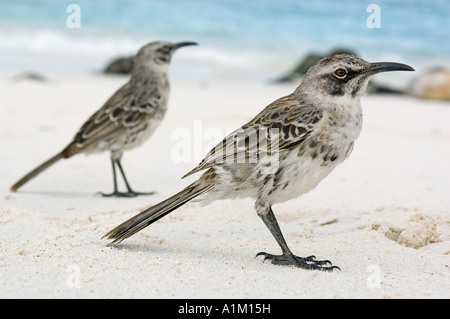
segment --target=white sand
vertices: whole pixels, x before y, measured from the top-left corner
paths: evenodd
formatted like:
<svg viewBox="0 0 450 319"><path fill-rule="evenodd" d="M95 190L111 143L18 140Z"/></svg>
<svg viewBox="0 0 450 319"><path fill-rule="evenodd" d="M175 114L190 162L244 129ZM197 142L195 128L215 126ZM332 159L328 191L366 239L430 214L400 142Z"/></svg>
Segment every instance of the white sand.
<svg viewBox="0 0 450 319"><path fill-rule="evenodd" d="M295 86L197 79L191 80L173 75L170 108L162 127L144 146L125 155L123 163L133 187L138 190L159 192L155 196L130 199L103 198L93 195L98 191L112 191L112 178L108 154L87 157L82 155L59 163L28 184L18 193L9 194L8 187L26 172L64 147L85 119L105 101L127 78L95 75L53 75L49 84L27 81L11 83L9 75L2 74L0 84L0 298L327 298L450 298L449 258L450 248L450 104L403 97L369 96L362 99L365 118L363 130L352 155L313 191L300 199L275 206L274 210L291 249L300 256L316 255L320 259L330 259L343 270L329 273L277 266L254 257L258 251L279 252L279 247L254 211L252 200L223 201L204 207L188 204L114 248L106 247L107 241L100 239L107 231L135 214L140 208L162 200L192 182L196 176L183 181L179 178L196 165L203 155L230 130L240 126L275 99L291 92ZM171 135L187 129L193 136L210 135L192 145L191 159L185 163L175 163L171 152L181 142Z"/></svg>

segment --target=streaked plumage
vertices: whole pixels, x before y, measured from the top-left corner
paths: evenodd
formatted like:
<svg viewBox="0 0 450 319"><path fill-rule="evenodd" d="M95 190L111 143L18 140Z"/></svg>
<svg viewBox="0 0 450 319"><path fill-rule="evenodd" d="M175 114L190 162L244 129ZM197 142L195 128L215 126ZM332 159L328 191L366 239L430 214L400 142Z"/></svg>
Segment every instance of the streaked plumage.
<svg viewBox="0 0 450 319"><path fill-rule="evenodd" d="M255 209L266 225L282 249L282 256L259 252L275 264L292 265L308 269L329 270L337 269L328 260L318 261L313 256L305 257L297 257L288 248L272 210L271 206L299 196L311 190L351 153L354 143L362 128L362 113L359 101L364 91L370 75L387 70L413 70L403 64L385 63L371 64L354 56L340 55L323 59L309 70L299 87L291 94L277 100L268 106L249 122L228 136L212 150L208 153L200 164L185 176L204 171L198 180L177 194L154 206L145 209L139 214L118 226L104 236L113 240L110 245L119 243L195 197L204 203L226 198L249 197L255 199Z"/></svg>
<svg viewBox="0 0 450 319"><path fill-rule="evenodd" d="M27 174L11 187L11 191L16 191L28 181L61 159L69 158L80 153L89 154L110 151L114 177L114 192L104 196L134 196L145 193L134 192L129 185L120 163L122 152L139 146L147 140L161 123L166 112L169 95L168 65L175 50L183 46L196 44L192 42L171 43L165 42L153 42L144 46L139 50L134 59L134 65L130 80L113 94L100 109L91 116L83 125L69 144L59 153ZM116 176L116 166L119 168L128 191L124 193L118 191Z"/></svg>

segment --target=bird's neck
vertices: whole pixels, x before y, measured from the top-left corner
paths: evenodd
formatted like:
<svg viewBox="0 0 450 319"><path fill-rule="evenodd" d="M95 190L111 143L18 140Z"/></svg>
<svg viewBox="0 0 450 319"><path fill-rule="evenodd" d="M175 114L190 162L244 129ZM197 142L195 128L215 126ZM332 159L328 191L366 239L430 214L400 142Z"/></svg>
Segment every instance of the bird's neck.
<svg viewBox="0 0 450 319"><path fill-rule="evenodd" d="M143 75L163 76L167 77L167 76L169 69L169 64L167 63L158 63L150 59L143 60L141 59L135 59L134 62L134 66L132 70L132 75L136 76Z"/></svg>
<svg viewBox="0 0 450 319"><path fill-rule="evenodd" d="M163 87L168 86L168 76L167 71L155 68L142 67L140 68L134 68L131 77L130 82L135 83L147 83L150 85L154 85L156 82L158 85Z"/></svg>
<svg viewBox="0 0 450 319"><path fill-rule="evenodd" d="M326 94L317 93L317 91L303 91L297 89L292 95L301 101L300 105L306 105L315 107L331 115L333 118L340 119L343 125L345 124L356 123L355 125L359 127L362 122L362 111L360 101L360 96L353 96L350 94L345 94L341 96L333 96Z"/></svg>

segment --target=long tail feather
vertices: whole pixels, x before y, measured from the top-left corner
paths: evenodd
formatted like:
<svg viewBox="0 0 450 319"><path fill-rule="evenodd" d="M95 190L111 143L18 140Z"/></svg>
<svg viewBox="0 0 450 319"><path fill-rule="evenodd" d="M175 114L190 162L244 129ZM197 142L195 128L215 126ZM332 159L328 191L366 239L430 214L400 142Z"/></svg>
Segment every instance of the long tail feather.
<svg viewBox="0 0 450 319"><path fill-rule="evenodd" d="M34 169L23 177L13 185L10 189L12 192L16 192L19 188L42 172L43 171L54 164L58 161L63 158L63 154L62 151L51 158Z"/></svg>
<svg viewBox="0 0 450 319"><path fill-rule="evenodd" d="M109 246L116 245L125 239L133 235L161 218L188 202L198 196L209 191L214 186L210 185L201 185L198 180L180 192L165 200L153 206L142 211L142 212L121 224L103 236L102 238L113 239L113 241L107 245Z"/></svg>

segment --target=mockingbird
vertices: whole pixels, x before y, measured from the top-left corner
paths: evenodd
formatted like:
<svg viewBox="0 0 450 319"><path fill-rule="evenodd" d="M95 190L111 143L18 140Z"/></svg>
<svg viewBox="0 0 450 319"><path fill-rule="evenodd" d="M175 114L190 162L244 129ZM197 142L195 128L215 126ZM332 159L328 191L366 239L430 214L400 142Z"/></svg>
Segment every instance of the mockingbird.
<svg viewBox="0 0 450 319"><path fill-rule="evenodd" d="M211 151L206 156L200 164L185 176L206 170L199 179L175 195L151 207L144 209L141 213L119 225L104 236L113 240L109 245L115 245L151 224L197 196L206 204L218 199L248 197L255 199L255 209L281 248L282 254L277 256L262 251L258 254L278 265L293 265L300 268L330 271L337 268L327 260L316 260L314 256L304 257L295 256L288 247L271 207L276 204L298 197L316 187L334 168L348 157L362 128L362 111L360 105L360 98L364 92L369 78L376 73L390 71L414 71L410 66L397 63L370 63L351 55L339 55L322 59L308 70L302 82L294 92L273 102L249 122L228 136Z"/></svg>
<svg viewBox="0 0 450 319"><path fill-rule="evenodd" d="M145 194L153 194L136 192L132 190L126 178L120 162L123 151L138 147L149 138L160 124L166 112L169 93L168 68L172 55L178 48L197 44L193 42L170 43L166 42L153 42L144 46L139 50L134 58L134 66L129 81L114 93L105 104L86 121L69 144L60 152L27 174L14 184L10 189L14 192L30 180L61 159L65 159L80 153L86 154L110 151L113 172L114 186L114 191L109 194L100 193L104 196L111 196L130 197ZM118 192L116 170L117 165L123 178L127 192Z"/></svg>

